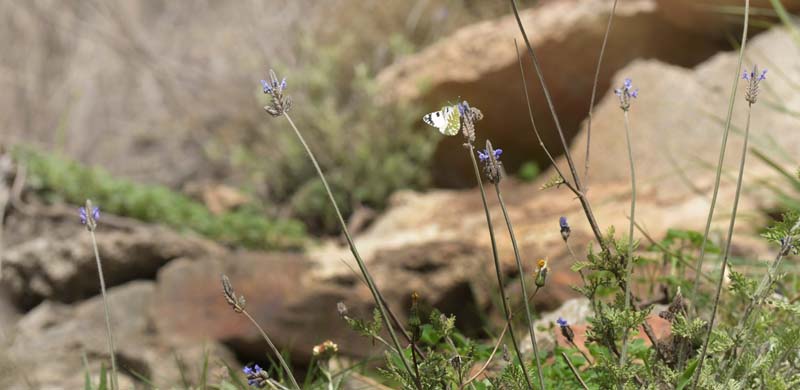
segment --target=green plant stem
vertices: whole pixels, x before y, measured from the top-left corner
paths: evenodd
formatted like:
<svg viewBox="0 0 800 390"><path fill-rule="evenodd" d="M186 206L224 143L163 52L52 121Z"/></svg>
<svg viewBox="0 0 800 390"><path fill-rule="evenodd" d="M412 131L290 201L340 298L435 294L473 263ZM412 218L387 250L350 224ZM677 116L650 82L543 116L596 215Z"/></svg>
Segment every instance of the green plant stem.
<svg viewBox="0 0 800 390"><path fill-rule="evenodd" d="M554 165L567 186L578 198L580 202L591 228L602 250L608 251L606 243L603 239L602 233L596 220L589 202L582 187L581 182L563 131L560 124L550 93L543 76L539 63L520 18L515 0L510 0L511 6L520 31L522 35L532 61L536 73L542 87L543 92L559 136L574 184L570 184L553 161ZM528 97L526 84L523 75L523 84L526 89L526 97ZM530 101L528 98L528 107L530 112Z"/></svg>
<svg viewBox="0 0 800 390"><path fill-rule="evenodd" d="M538 346L535 333L533 319L532 319L525 280L525 273L523 269L521 258L516 238L514 233L513 226L503 200L500 189L499 183L495 183L494 185L500 206L508 229L514 252L516 263L518 270L521 288L524 299L525 312L529 330L533 352L537 369L539 382L541 389L546 388L542 369L539 356Z"/></svg>
<svg viewBox="0 0 800 390"><path fill-rule="evenodd" d="M293 374L291 369L279 351L266 333L255 320L246 310L242 310L242 314L244 314L258 330L278 360L282 368L285 372L295 389L301 389L296 380Z"/></svg>
<svg viewBox="0 0 800 390"><path fill-rule="evenodd" d="M90 229L89 231L91 238L98 271L102 298L103 302L107 334L107 340L110 356L112 372L111 381L112 389L116 390L119 389L115 353L115 345L112 331L109 306L107 297L103 271L95 234L94 230ZM87 213L92 211L88 210Z"/></svg>
<svg viewBox="0 0 800 390"><path fill-rule="evenodd" d="M631 179L631 199L629 231L628 248L625 280L625 302L624 309L627 311L631 305L631 284L633 265L634 232L635 218L636 194L636 190L635 167L632 149L632 143L628 112L627 110L623 110L624 116L624 122L629 160ZM629 328L626 326L623 332L622 346L620 360L620 367L624 366L627 355L628 338Z"/></svg>
<svg viewBox="0 0 800 390"><path fill-rule="evenodd" d="M579 382L584 389L589 390L589 388L582 378L577 370L566 354L565 352L561 352L561 355L564 360L567 364L575 377Z"/></svg>
<svg viewBox="0 0 800 390"><path fill-rule="evenodd" d="M386 328L389 333L400 359L404 367L415 381L417 388L422 390L420 378L416 377L408 362L390 321L387 315L387 308L383 305L383 300L367 268L358 251L352 238L326 179L313 153L302 135L288 114L284 113L283 115L287 120L294 131L312 162L334 208L340 224L351 251L368 286L373 296L373 298L381 314L382 319Z"/></svg>
<svg viewBox="0 0 800 390"><path fill-rule="evenodd" d="M767 272L763 277L739 321L738 322L733 335L735 347L741 345L740 341L742 336L746 334L749 328L748 324L748 320L755 308L765 297L767 290L772 283L786 253L792 244L791 239L800 226L800 217L795 224L789 231L787 235L790 239L782 245L778 253L769 268ZM726 382L732 373L732 370L726 370Z"/></svg>
<svg viewBox="0 0 800 390"><path fill-rule="evenodd" d="M729 98L728 110L723 133L716 171L713 193L704 231L703 240L700 249L700 253L695 268L697 270L690 298L691 301L697 302L698 287L700 284L700 276L705 255L707 242L713 217L719 189L728 136L730 131L732 117L738 83L741 76L741 68L747 40L749 19L750 4L750 0L745 0L744 21L742 36L742 42L740 46L738 60Z"/></svg>
<svg viewBox="0 0 800 390"><path fill-rule="evenodd" d="M618 0L614 0L610 13L602 43L594 78L587 121L587 136L586 151L584 165L584 186L587 192L588 190L590 159L590 147L593 112L599 80L600 71L612 24Z"/></svg>
<svg viewBox="0 0 800 390"><path fill-rule="evenodd" d="M487 360L481 368L467 380L464 384L459 387L459 390L463 389L467 385L472 385L472 382L482 373L486 370L494 357L498 349L501 344L505 334L508 329L508 322L503 329L490 355Z"/></svg>
<svg viewBox="0 0 800 390"><path fill-rule="evenodd" d="M480 190L489 232L495 269L505 317L509 330L509 334L511 338L515 352L519 361L524 376L529 389L533 389L527 370L514 333L511 313L506 296L502 274L494 231L486 195L475 156L474 146L470 143L468 144L469 153Z"/></svg>
<svg viewBox="0 0 800 390"><path fill-rule="evenodd" d="M782 246L769 268L767 273L762 279L753 297L748 304L737 326L738 329L745 325L756 305L758 300L763 299L762 295L765 295L767 289L774 279L776 273L781 264L787 249L791 242L787 242L787 244ZM800 227L800 217L797 222L790 230L788 236L791 238ZM737 333L741 333L738 330Z"/></svg>
<svg viewBox="0 0 800 390"><path fill-rule="evenodd" d="M728 229L721 271L717 283L714 302L710 319L708 325L703 346L695 373L692 388L695 389L698 383L701 370L706 356L709 343L715 320L721 294L722 287L728 262L739 201L741 190L746 159L749 136L752 104L749 104L747 112L747 117L744 138L735 194L731 218Z"/></svg>

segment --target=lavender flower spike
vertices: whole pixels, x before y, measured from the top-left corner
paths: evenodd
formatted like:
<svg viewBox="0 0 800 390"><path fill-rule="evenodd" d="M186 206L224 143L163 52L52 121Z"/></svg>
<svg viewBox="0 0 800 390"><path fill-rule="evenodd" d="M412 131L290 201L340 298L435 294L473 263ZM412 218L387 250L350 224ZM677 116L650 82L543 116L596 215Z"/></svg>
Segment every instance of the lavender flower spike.
<svg viewBox="0 0 800 390"><path fill-rule="evenodd" d="M79 217L82 224L86 226L90 231L95 229L100 216L100 212L99 207L91 206L91 203L87 202L87 205L79 208ZM91 208L91 213L86 212Z"/></svg>
<svg viewBox="0 0 800 390"><path fill-rule="evenodd" d="M484 149L485 150L477 150L477 152L480 162L485 163L489 160L489 153L488 151ZM494 150L494 159L499 160L501 153L502 155L503 150L498 148Z"/></svg>
<svg viewBox="0 0 800 390"><path fill-rule="evenodd" d="M767 70L765 69L759 74L757 65L754 65L750 72L744 70L742 78L748 82L746 86L745 96L745 100L751 105L756 103L759 90L759 86L760 82L766 79Z"/></svg>
<svg viewBox="0 0 800 390"><path fill-rule="evenodd" d="M567 217L561 216L559 220L560 230L561 235L565 242L569 238L571 231L571 229L567 221Z"/></svg>
<svg viewBox="0 0 800 390"><path fill-rule="evenodd" d="M568 326L568 321L564 319L561 317L560 316L556 322L560 327L564 327Z"/></svg>
<svg viewBox="0 0 800 390"><path fill-rule="evenodd" d="M631 98L637 98L639 90L638 88L634 89L632 85L632 79L626 78L623 83L622 87L614 90L615 95L619 97L620 102L620 106L624 111L628 111L630 108L630 102Z"/></svg>
<svg viewBox="0 0 800 390"><path fill-rule="evenodd" d="M262 368L258 364L254 364L252 367L246 366L243 368L243 372L246 376L248 380L248 385L253 386L259 388L264 388L266 385L269 378L268 373Z"/></svg>

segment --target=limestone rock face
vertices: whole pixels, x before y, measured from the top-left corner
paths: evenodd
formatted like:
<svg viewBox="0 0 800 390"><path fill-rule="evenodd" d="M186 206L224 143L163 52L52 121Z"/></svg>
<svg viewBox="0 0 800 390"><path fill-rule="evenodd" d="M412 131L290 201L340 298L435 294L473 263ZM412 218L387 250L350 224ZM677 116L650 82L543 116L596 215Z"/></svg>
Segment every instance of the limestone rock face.
<svg viewBox="0 0 800 390"><path fill-rule="evenodd" d="M94 384L98 383L101 362L109 362L103 305L101 297L97 296L76 305L67 305L58 302L46 301L27 313L10 332L6 359L10 359L13 370L0 365L0 369L10 369L7 373L0 376L0 384L5 388L24 388L27 380L36 388L83 388L85 369L81 356L86 356L89 371L94 377ZM151 309L154 303L155 283L151 281L135 281L108 290L109 305L116 348L117 363L120 368L120 388L132 388L136 378L131 372L153 379L154 383L171 384L180 383L179 371L173 353L182 361L188 362L186 374L195 379L202 367L203 343L198 343L193 346L175 346L153 331ZM220 358L232 365L235 361L228 349L209 339L205 346L212 360L211 366L215 367Z"/></svg>
<svg viewBox="0 0 800 390"><path fill-rule="evenodd" d="M22 307L29 308L45 299L68 303L91 297L99 292L99 284L95 259L89 234L76 223L78 227L62 238L50 236L37 237L7 248L3 253L2 281L16 302ZM98 229L97 240L107 286L114 286L133 279L152 278L160 267L175 258L203 254L220 253L221 247L211 242L192 235L183 235L167 229L142 223L136 223L129 229L116 230Z"/></svg>
<svg viewBox="0 0 800 390"><path fill-rule="evenodd" d="M728 32L737 30L736 37L741 35L742 15L745 2L737 0L706 0L702 1L688 0L657 0L659 13L663 14L665 19L682 29L693 31L709 36L723 36ZM751 0L750 4L751 8L751 22L759 20L763 21L769 19L753 11L760 9L773 10L770 0ZM800 9L800 1L794 0L784 0L780 2L791 14ZM727 14L724 10L732 11Z"/></svg>
<svg viewBox="0 0 800 390"><path fill-rule="evenodd" d="M531 131L514 41L518 41L533 102L534 115L546 145L553 147L560 145L552 118L514 17L508 16L463 27L452 35L416 54L409 56L384 70L377 78L388 99L414 100L433 110L460 97L483 111L485 119L479 123L479 146L488 135L495 146L505 149L504 164L509 171L515 172L523 162L533 161L544 167L547 161ZM611 1L589 0L547 2L521 12L521 18L532 45L535 49L562 126L568 139L575 135L588 112L596 66L611 7ZM611 79L617 70L636 59L654 59L679 66L694 66L719 51L730 47L723 37L711 34L704 34L666 19L665 13L675 7L661 6L654 0L619 1L599 77L598 100L611 86ZM432 170L436 184L453 187L469 187L474 185L471 164L460 145L463 141L460 137L442 138L437 147Z"/></svg>
<svg viewBox="0 0 800 390"><path fill-rule="evenodd" d="M639 184L653 185L656 199L698 198L698 191L705 193L714 176L713 169L717 162L733 79L742 77L736 70L737 53L721 53L690 70L650 60L637 61L620 71L613 79L613 85L621 85L624 78L631 78L640 92L629 113ZM749 41L743 66L749 69L756 63L761 69L768 68L767 79L761 83L758 102L752 109L749 152L744 186L758 206L767 207L771 197L758 182L776 176L776 171L768 167L757 157L759 153L792 171L796 171L796 159L792 158L800 147L795 118L780 111L780 107L794 107L800 98L795 86L800 80L796 73L785 71L800 66L799 57L783 54L797 49L788 31L778 28L760 35ZM592 128L591 163L590 179L595 183L628 181L627 150L624 140L624 121L616 96L609 92L597 106ZM743 142L743 134L747 113L747 103L744 99L746 83L739 79L725 161L726 179L724 185L734 184ZM583 166L586 144L585 125L575 140L572 150L578 166Z"/></svg>

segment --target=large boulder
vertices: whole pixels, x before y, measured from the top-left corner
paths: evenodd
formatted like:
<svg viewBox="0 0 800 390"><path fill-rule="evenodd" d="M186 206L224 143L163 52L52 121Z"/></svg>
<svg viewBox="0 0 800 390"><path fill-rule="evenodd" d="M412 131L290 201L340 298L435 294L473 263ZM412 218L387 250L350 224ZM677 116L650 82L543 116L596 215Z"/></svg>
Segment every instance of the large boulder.
<svg viewBox="0 0 800 390"><path fill-rule="evenodd" d="M652 196L654 200L681 199L702 199L709 194L720 147L733 77L739 78L724 166L726 174L722 184L729 190L735 182L743 141L743 132L748 113L748 104L744 99L747 82L740 79L742 71L737 71L737 52L719 54L691 70L650 60L637 61L620 71L613 79L614 85L621 85L624 78L632 78L635 87L640 88L639 96L633 103L629 114L637 179L640 185L653 188L641 196ZM789 32L781 27L750 39L743 65L749 71L755 63L762 69L768 68L767 79L761 82L758 102L752 109L749 151L744 186L746 198L762 208L768 208L775 198L764 184L766 180L778 176L778 172L758 157L758 152L793 172L798 161L791 157L800 147L800 138L796 130L796 118L780 108L795 106L800 99L796 86L800 79L792 70L800 66L800 58L784 54L796 50L796 43ZM623 115L617 98L610 91L597 106L592 128L590 181L596 183L621 182L629 180ZM586 147L586 124L571 147L577 165L583 167Z"/></svg>
<svg viewBox="0 0 800 390"><path fill-rule="evenodd" d="M15 245L8 245L2 253L2 282L19 306L28 309L46 299L68 303L88 298L99 292L99 282L91 237L78 222L76 216L71 228L65 229L62 237L47 234L28 236L33 238ZM129 221L130 225L123 229L106 229L101 226L96 233L99 253L101 257L106 284L114 286L131 280L153 278L160 267L178 257L222 253L222 249L219 245L191 234L181 234L159 226Z"/></svg>
<svg viewBox="0 0 800 390"><path fill-rule="evenodd" d="M73 306L47 300L27 313L13 329L5 357L8 362L6 367L0 365L0 369L9 369L0 376L0 385L4 388L23 388L29 384L35 388L82 388L87 369L97 384L101 362L108 367L109 358L106 335L105 316L101 297L97 296ZM155 284L151 281L136 281L108 290L109 307L116 349L116 356L120 374L121 388L132 388L139 374L160 386L170 386L181 382L181 368L188 378L198 378L203 365L204 350L208 350L210 367L221 366L220 360L235 365L235 359L226 348L211 340L191 346L171 344L154 331L152 324L151 308L155 303ZM184 362L180 368L177 362Z"/></svg>
<svg viewBox="0 0 800 390"><path fill-rule="evenodd" d="M204 339L221 340L234 349L240 356L262 360L266 345L256 328L243 316L235 313L227 304L222 294L220 275L228 275L236 292L246 298L248 311L279 347L288 351L294 362L305 364L311 356L313 346L327 339L335 340L345 354L365 357L375 346L349 328L337 312L337 302L343 302L349 307L350 316L369 319L375 304L349 253L317 259L300 254L241 252L231 254L224 259L176 260L160 270L158 276L157 303L154 307L156 327L160 333L172 335L175 342L191 344ZM426 304L458 316L461 326L466 332L479 333L484 325L481 314L488 302L489 296L481 284L489 263L481 263L485 252L465 242L441 241L398 250L389 248L375 252L368 260L370 271L388 304L403 322L407 316L412 291L418 292Z"/></svg>
<svg viewBox="0 0 800 390"><path fill-rule="evenodd" d="M740 0L656 0L659 11L667 21L682 29L693 31L712 37L722 37L729 33L741 30L744 7L744 1ZM750 4L751 8L751 21L774 22L774 18L767 13L757 11L773 9L771 0L751 0ZM780 2L791 14L800 10L800 1L794 0L781 0ZM758 23L752 23L751 28L756 27Z"/></svg>
<svg viewBox="0 0 800 390"><path fill-rule="evenodd" d="M534 113L546 144L554 148L559 142L538 80L533 71L514 16L500 18L467 26L416 54L407 57L382 71L377 79L389 100L413 100L433 109L461 97L482 110L485 116L480 128L490 130L493 141L507 152L504 158L505 167L514 173L523 162L533 161L544 167L548 164L531 131L514 41L518 40L526 68L526 79L532 94ZM588 111L597 61L611 8L611 1L589 0L548 2L521 12L522 22L535 49L562 125L568 138L575 135ZM634 59L649 58L680 66L693 66L730 46L723 36L706 35L665 20L664 7L658 7L655 0L619 1L599 77L598 99L609 89L612 75ZM461 137L443 138L436 148L432 170L436 183L442 186L463 187L474 186L471 163L460 146ZM479 146L486 135L479 135Z"/></svg>

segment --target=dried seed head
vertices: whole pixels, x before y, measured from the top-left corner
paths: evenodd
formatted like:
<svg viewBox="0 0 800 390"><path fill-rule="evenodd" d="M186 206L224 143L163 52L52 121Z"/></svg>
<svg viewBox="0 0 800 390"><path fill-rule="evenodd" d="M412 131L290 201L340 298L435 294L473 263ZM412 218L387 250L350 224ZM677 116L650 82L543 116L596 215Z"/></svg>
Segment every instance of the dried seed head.
<svg viewBox="0 0 800 390"><path fill-rule="evenodd" d="M237 296L228 277L223 274L222 277L223 294L225 298L227 303L232 307L235 312L240 313L244 311L246 305L246 301L244 296Z"/></svg>
<svg viewBox="0 0 800 390"><path fill-rule="evenodd" d="M348 316L348 309L346 305L342 302L338 302L337 305L337 311L340 317L345 318Z"/></svg>
<svg viewBox="0 0 800 390"><path fill-rule="evenodd" d="M674 320L677 314L685 314L687 310L687 307L681 292L679 288L673 300L667 309L667 310L659 312L659 317L660 317L671 322Z"/></svg>

